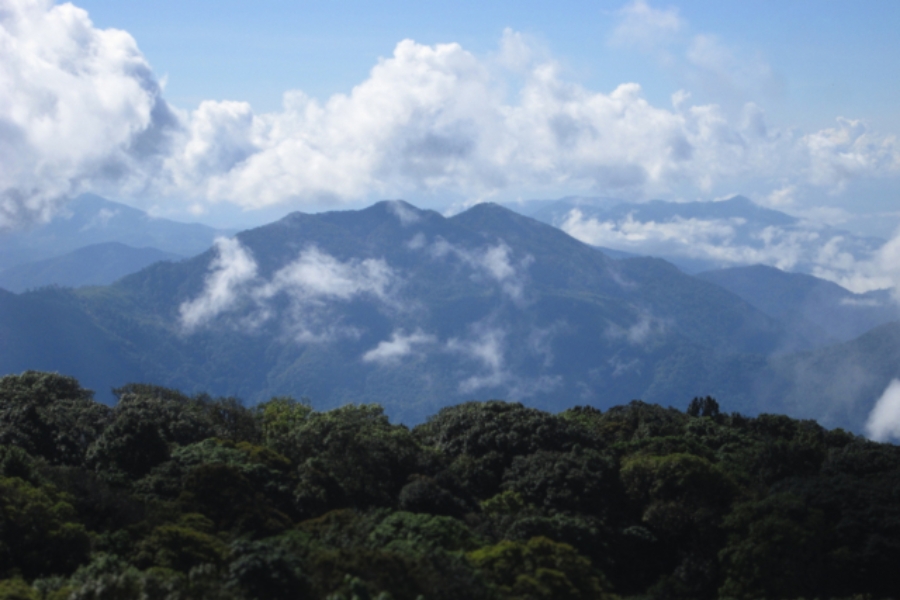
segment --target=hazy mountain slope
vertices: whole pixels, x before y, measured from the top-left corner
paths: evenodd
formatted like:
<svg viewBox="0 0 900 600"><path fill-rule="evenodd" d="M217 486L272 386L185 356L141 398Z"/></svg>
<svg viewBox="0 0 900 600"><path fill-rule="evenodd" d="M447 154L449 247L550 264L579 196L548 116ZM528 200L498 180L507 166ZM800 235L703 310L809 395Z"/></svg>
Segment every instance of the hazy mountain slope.
<svg viewBox="0 0 900 600"><path fill-rule="evenodd" d="M72 200L49 222L25 231L7 232L0 235L0 270L20 264L57 257L89 245L110 242L119 242L135 248L150 247L181 256L193 256L209 248L216 236L230 233L199 224L188 224L152 217L143 211L90 194L86 194Z"/></svg>
<svg viewBox="0 0 900 600"><path fill-rule="evenodd" d="M864 294L855 294L836 284L806 274L788 273L775 268L761 265L702 272L696 276L721 286L739 296L769 315L789 323L806 322L818 328L832 338L839 341L848 341L875 327L900 318L900 309L892 299L888 290L875 291Z"/></svg>
<svg viewBox="0 0 900 600"><path fill-rule="evenodd" d="M0 287L17 293L30 289L51 285L57 285L67 287L78 287L88 285L108 285L124 276L140 270L155 262L180 259L181 256L153 248L134 248L118 242L108 242L84 247L58 257L22 264L0 271Z"/></svg>
<svg viewBox="0 0 900 600"><path fill-rule="evenodd" d="M307 395L321 408L351 401L379 401L397 418L414 421L448 403L470 398L504 397L552 409L578 403L605 405L634 397L678 404L695 394L728 394L734 408L753 410L733 370L747 352L767 353L783 344L777 322L720 287L689 277L662 261L647 259L614 261L558 230L493 205L481 205L451 219L401 203L380 203L365 210L309 215L296 213L270 225L240 233L232 250L214 249L187 261L154 265L107 288L90 288L76 293L82 307L101 328L129 341L127 356L140 366L142 378L189 390L206 390L258 400L273 394ZM193 327L185 325L185 309L212 306L211 290L252 262L252 275L232 286L230 299Z"/></svg>
<svg viewBox="0 0 900 600"><path fill-rule="evenodd" d="M83 311L73 293L68 290L45 289L39 292L16 295L0 289L0 370L3 374L18 373L27 370L44 370L77 375L85 387L95 390L97 399L106 402L112 401L111 389L142 377L138 362L131 359L139 354L116 336L108 333Z"/></svg>
<svg viewBox="0 0 900 600"><path fill-rule="evenodd" d="M900 323L892 322L878 327L853 340L813 352L772 359L772 370L781 384L772 388L765 396L761 408L772 411L779 410L801 417L818 419L823 425L841 426L861 432L871 410L892 379L900 377Z"/></svg>

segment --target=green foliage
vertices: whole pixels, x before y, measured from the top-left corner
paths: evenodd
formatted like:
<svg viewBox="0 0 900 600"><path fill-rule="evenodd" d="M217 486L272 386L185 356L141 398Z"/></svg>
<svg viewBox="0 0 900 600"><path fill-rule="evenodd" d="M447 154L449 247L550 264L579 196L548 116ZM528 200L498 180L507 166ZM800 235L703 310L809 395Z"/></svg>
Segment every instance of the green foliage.
<svg viewBox="0 0 900 600"><path fill-rule="evenodd" d="M822 511L810 507L796 497L779 493L759 502L744 503L737 506L725 522L729 535L728 545L720 552L726 578L720 590L722 597L746 599L763 597L768 598L790 598L812 593L821 594L831 591L825 585L825 560L822 552L825 547L827 529Z"/></svg>
<svg viewBox="0 0 900 600"><path fill-rule="evenodd" d="M0 600L40 600L38 593L26 582L19 578L9 579L0 581Z"/></svg>
<svg viewBox="0 0 900 600"><path fill-rule="evenodd" d="M227 551L226 545L213 536L191 528L177 525L165 525L156 528L138 547L138 551L135 561L137 565L145 568L153 566L166 568L186 573L196 566L207 564L220 566L224 564Z"/></svg>
<svg viewBox="0 0 900 600"><path fill-rule="evenodd" d="M81 465L88 447L96 439L109 417L110 409L92 400L93 394L88 390L83 389L74 378L48 373L28 371L20 375L11 375L0 378L0 443L21 448L31 455L42 457L55 464Z"/></svg>
<svg viewBox="0 0 900 600"><path fill-rule="evenodd" d="M541 507L550 512L567 511L604 516L611 512L619 510L623 499L618 479L617 465L612 458L597 451L578 447L568 452L559 452L542 450L529 455L516 457L503 476L503 488L519 493L527 503Z"/></svg>
<svg viewBox="0 0 900 600"><path fill-rule="evenodd" d="M89 548L88 535L83 525L75 521L75 511L66 497L49 486L37 487L17 478L0 478L0 576L21 575L27 578L68 573L87 557Z"/></svg>
<svg viewBox="0 0 900 600"><path fill-rule="evenodd" d="M0 384L0 430L10 437L0 451L0 599L277 599L281 598L415 600L587 598L629 597L704 600L716 598L892 597L900 587L896 567L900 560L900 449L777 415L750 417L721 413L713 398L696 398L685 413L637 401L602 412L585 406L554 415L506 402L469 403L444 410L414 430L391 424L379 406L357 404L322 413L289 398L275 398L250 411L233 399L214 399L149 385L126 385L115 408L94 410L90 396L74 381L54 375L26 374ZM77 420L72 432L60 425L66 414Z"/></svg>
<svg viewBox="0 0 900 600"><path fill-rule="evenodd" d="M391 425L382 408L374 405L349 405L332 411L311 413L290 431L290 435L280 438L274 449L290 459L298 466L299 481L295 493L297 508L304 515L320 514L327 507L351 506L358 507L395 505L397 496L411 475L426 469L428 457L406 427L401 425Z"/></svg>
<svg viewBox="0 0 900 600"><path fill-rule="evenodd" d="M417 553L431 550L442 549L447 551L472 550L478 546L477 538L473 534L462 522L451 517L409 513L398 511L385 518L373 529L368 538L373 547Z"/></svg>
<svg viewBox="0 0 900 600"><path fill-rule="evenodd" d="M495 588L499 598L527 598L553 600L581 600L607 598L607 586L601 574L593 569L589 560L581 556L569 545L558 543L543 537L537 537L525 542L506 541L468 553L467 558Z"/></svg>
<svg viewBox="0 0 900 600"><path fill-rule="evenodd" d="M576 444L588 445L597 442L587 431L571 420L561 419L547 413L515 403L490 401L486 402L470 402L442 409L439 413L415 429L415 436L425 444L436 447L439 451L452 457L467 455L478 458L483 457L493 452L500 454L508 464L515 456L531 454L539 450L567 450Z"/></svg>

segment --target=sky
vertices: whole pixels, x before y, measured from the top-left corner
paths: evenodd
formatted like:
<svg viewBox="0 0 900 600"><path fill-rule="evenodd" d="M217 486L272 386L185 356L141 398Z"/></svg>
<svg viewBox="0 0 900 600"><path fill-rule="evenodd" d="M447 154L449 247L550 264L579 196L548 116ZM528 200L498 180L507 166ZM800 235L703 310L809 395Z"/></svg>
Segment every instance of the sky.
<svg viewBox="0 0 900 600"><path fill-rule="evenodd" d="M291 211L359 207L383 198L403 198L418 206L457 210L477 202L593 195L629 200L715 200L742 193L763 206L889 238L900 219L900 78L898 74L900 5L897 1L682 2L414 2L172 1L82 0L73 4L39 0L0 0L0 231L26 227L54 215L69 197L89 191L171 218L232 226L258 225Z"/></svg>

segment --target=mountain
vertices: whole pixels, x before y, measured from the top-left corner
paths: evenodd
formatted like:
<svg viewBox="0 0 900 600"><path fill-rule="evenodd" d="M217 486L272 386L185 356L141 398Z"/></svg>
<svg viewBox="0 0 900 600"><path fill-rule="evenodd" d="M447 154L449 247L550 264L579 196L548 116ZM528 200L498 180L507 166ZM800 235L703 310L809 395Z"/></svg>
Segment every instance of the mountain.
<svg viewBox="0 0 900 600"><path fill-rule="evenodd" d="M753 411L746 374L754 374L766 364L765 356L787 345L780 323L720 286L688 276L664 260L645 258L613 259L557 229L492 204L479 205L451 218L398 201L379 203L365 210L314 214L293 213L276 223L243 232L188 261L157 263L110 286L67 290L38 290L9 299L9 303L35 306L9 334L11 347L23 338L34 345L53 344L57 355L80 351L82 361L107 361L108 349L115 348L104 382L82 376L83 365L41 362L41 369L59 369L89 382L102 393L136 377L188 391L204 391L256 401L280 394L309 397L319 409L351 402L380 402L393 418L415 423L445 405L473 398L501 397L555 410L575 404L611 405L633 398L682 405L694 395L710 394L729 399L728 409ZM41 311L69 311L90 343L78 344L49 338ZM0 373L27 367L9 353L0 359Z"/></svg>
<svg viewBox="0 0 900 600"><path fill-rule="evenodd" d="M107 285L126 275L133 273L161 260L176 260L184 257L152 248L134 248L118 242L108 242L84 247L59 257L16 265L0 272L0 287L13 292L18 292L50 285L69 287L79 287L87 285Z"/></svg>
<svg viewBox="0 0 900 600"><path fill-rule="evenodd" d="M826 426L840 426L855 431L862 431L873 408L893 379L900 379L900 322L892 322L873 329L853 340L811 352L779 357L772 361L766 375L771 383L760 398L760 408L771 412L777 410L787 412L798 417L815 419Z"/></svg>
<svg viewBox="0 0 900 600"><path fill-rule="evenodd" d="M892 298L890 290L878 290L860 294L856 294L834 283L805 274L785 272L773 267L755 265L747 267L739 267L698 273L697 277L716 284L734 293L769 315L788 323L804 323L810 338L814 327L834 341L848 341L877 326L900 319L900 308Z"/></svg>
<svg viewBox="0 0 900 600"><path fill-rule="evenodd" d="M74 199L65 205L64 209L48 222L28 230L0 234L0 271L22 264L59 257L84 247L101 243L118 242L134 248L154 248L160 251L180 256L191 256L201 253L210 247L216 237L233 233L199 224L187 224L150 216L146 212L90 194L85 194Z"/></svg>
<svg viewBox="0 0 900 600"><path fill-rule="evenodd" d="M124 340L106 330L74 300L72 291L52 288L18 296L0 288L0 373L19 373L26 370L41 370L78 374L85 386L97 391L97 398L108 402L112 399L111 388L117 385L142 378L139 362L123 352Z"/></svg>
<svg viewBox="0 0 900 600"><path fill-rule="evenodd" d="M846 265L847 257L857 261L867 261L885 242L882 238L859 236L840 229L806 221L779 211L762 207L741 195L722 201L676 203L658 200L642 203L616 202L607 198L565 198L554 202L538 201L508 205L516 210L557 227L588 244L644 255L661 257L691 273L736 266L766 264L786 270L805 273L830 272L836 276L853 274L855 264ZM841 255L841 262L831 259Z"/></svg>

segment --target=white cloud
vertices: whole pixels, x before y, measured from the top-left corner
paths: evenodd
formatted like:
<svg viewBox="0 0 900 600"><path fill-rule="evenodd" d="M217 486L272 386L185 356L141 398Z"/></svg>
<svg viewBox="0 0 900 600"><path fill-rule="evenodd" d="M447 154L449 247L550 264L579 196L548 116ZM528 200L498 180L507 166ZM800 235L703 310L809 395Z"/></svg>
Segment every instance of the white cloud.
<svg viewBox="0 0 900 600"><path fill-rule="evenodd" d="M836 192L841 191L849 181L862 177L869 177L881 174L896 173L900 168L900 151L895 137L881 135L869 131L865 124L858 120L838 118L836 127L826 129L806 135L802 139L802 144L808 153L808 178L811 183L829 188Z"/></svg>
<svg viewBox="0 0 900 600"><path fill-rule="evenodd" d="M535 260L529 254L523 258L515 265L511 259L512 249L502 240L492 246L472 250L451 243L442 238L438 238L429 248L430 253L437 258L442 258L449 255L455 256L466 264L500 284L502 290L514 300L521 301L523 297L527 267ZM424 239L420 240L424 245Z"/></svg>
<svg viewBox="0 0 900 600"><path fill-rule="evenodd" d="M219 255L210 263L210 273L206 276L204 289L201 295L193 300L181 304L179 311L182 324L188 332L206 324L220 314L234 307L246 291L247 285L257 278L257 265L250 252L242 246L236 238L219 238L214 242Z"/></svg>
<svg viewBox="0 0 900 600"><path fill-rule="evenodd" d="M132 36L122 30L96 30L85 11L68 3L56 5L50 0L0 0L0 115L0 230L49 217L64 196L89 189L113 189L123 192L142 188L166 151L166 141L170 130L177 127L177 119L161 98L161 88Z"/></svg>
<svg viewBox="0 0 900 600"><path fill-rule="evenodd" d="M268 299L285 292L293 301L306 303L333 300L348 300L356 296L367 294L385 302L389 300L389 289L395 282L395 274L383 259L353 260L342 262L312 245L300 253L297 259L278 270L267 284L258 288L254 293L257 298Z"/></svg>
<svg viewBox="0 0 900 600"><path fill-rule="evenodd" d="M876 403L869 415L865 428L868 436L875 441L883 442L892 438L900 440L900 381L893 379Z"/></svg>
<svg viewBox="0 0 900 600"><path fill-rule="evenodd" d="M630 344L634 346L642 346L654 339L658 339L666 334L668 327L666 321L655 317L651 314L642 312L638 317L636 321L627 327L623 327L613 323L609 323L606 332L607 336L613 339L624 339ZM619 368L617 365L617 372Z"/></svg>
<svg viewBox="0 0 900 600"><path fill-rule="evenodd" d="M558 376L539 375L534 377L524 377L514 374L507 364L506 350L508 333L501 327L491 324L487 321L481 321L470 326L468 334L463 337L455 337L448 340L444 346L445 351L458 355L479 366L477 372L461 379L458 388L461 394L471 394L483 389L504 388L503 397L516 400L551 391L562 384L562 377ZM533 346L529 349L537 356L542 356L548 361L547 351L548 338L552 333L553 328L536 332L539 337L544 337L537 346ZM533 344L535 340L529 338L529 345Z"/></svg>
<svg viewBox="0 0 900 600"><path fill-rule="evenodd" d="M218 317L229 315L228 325L236 324L243 328L254 329L273 319L278 319L279 330L301 343L324 342L343 337L358 337L361 332L357 327L341 323L334 311L335 303L350 301L360 297L374 298L383 307L395 310L400 306L393 292L400 279L382 259L351 260L343 262L313 246L303 249L295 260L276 271L268 280L258 275L258 267L247 249L236 239L219 239L216 244L220 255L211 263L204 290L200 296L180 305L181 324L188 333Z"/></svg>
<svg viewBox="0 0 900 600"><path fill-rule="evenodd" d="M372 362L389 365L398 363L401 359L417 353L417 347L435 344L438 339L433 335L427 334L418 329L408 336L402 329L393 332L390 340L381 341L376 347L366 352L361 359L365 362Z"/></svg>
<svg viewBox="0 0 900 600"><path fill-rule="evenodd" d="M0 0L0 178L0 227L9 227L48 215L61 195L90 190L122 196L143 192L154 197L186 198L198 210L207 203L228 202L247 209L289 204L354 201L379 197L430 194L470 198L588 192L643 198L700 189L712 195L725 190L797 185L838 192L854 179L896 175L900 169L900 149L895 138L867 130L860 122L843 119L835 127L805 134L767 127L762 109L748 103L735 118L715 104L690 105L687 94L679 94L673 109L652 106L636 83L625 83L608 93L593 91L564 77L558 64L522 35L504 31L499 57L478 58L458 44L424 45L405 39L352 90L320 102L297 90L285 92L282 110L258 115L244 102L207 100L190 112L176 113L161 97L161 87L133 39L123 31L95 29L85 12L69 4L54 6L50 0ZM674 9L658 10L639 0L623 9L619 37L633 42L680 31L685 25ZM714 38L695 39L694 62L708 72L741 73L712 50Z"/></svg>
<svg viewBox="0 0 900 600"><path fill-rule="evenodd" d="M421 218L420 215L415 208L402 201L391 201L387 206L390 211L397 216L403 226L407 226L419 222Z"/></svg>
<svg viewBox="0 0 900 600"><path fill-rule="evenodd" d="M760 228L740 218L706 219L677 217L663 221L639 221L631 213L621 220L603 220L587 216L578 208L568 212L559 225L567 233L588 244L633 252L638 254L703 260L722 267L758 264L773 266L786 271L799 270L837 283L857 293L900 286L900 236L880 249L873 247L860 247L860 243L839 232L830 231L814 223L799 222L796 226L782 227L773 225Z"/></svg>
<svg viewBox="0 0 900 600"><path fill-rule="evenodd" d="M453 353L459 354L481 365L482 369L481 373L468 377L460 382L459 389L461 393L470 393L486 387L495 387L503 385L510 381L513 376L505 367L504 347L506 334L502 329L481 324L477 324L473 328L472 335L465 339L453 338L446 343L446 349Z"/></svg>

